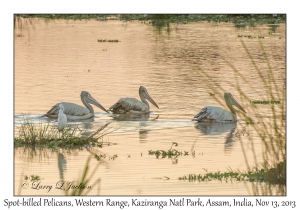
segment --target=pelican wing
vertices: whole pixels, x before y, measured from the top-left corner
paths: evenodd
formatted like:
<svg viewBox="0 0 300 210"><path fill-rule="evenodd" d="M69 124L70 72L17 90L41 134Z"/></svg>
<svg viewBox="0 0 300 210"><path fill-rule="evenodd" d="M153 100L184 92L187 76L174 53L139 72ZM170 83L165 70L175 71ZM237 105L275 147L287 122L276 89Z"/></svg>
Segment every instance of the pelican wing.
<svg viewBox="0 0 300 210"><path fill-rule="evenodd" d="M109 110L110 110L114 113L125 113L129 111L139 111L143 112L147 111L148 107L147 105L138 100L134 98L120 98L118 102L111 106Z"/></svg>
<svg viewBox="0 0 300 210"><path fill-rule="evenodd" d="M211 106L207 106L202 109L201 110L198 114L194 116L194 120L201 121L234 121L234 117L233 116L230 112L219 107Z"/></svg>
<svg viewBox="0 0 300 210"><path fill-rule="evenodd" d="M50 117L55 115L56 116L58 115L59 111L59 104L63 104L64 108L64 114L72 116L78 116L87 115L91 112L86 108L84 107L73 103L67 102L62 102L53 106L46 114L46 116Z"/></svg>

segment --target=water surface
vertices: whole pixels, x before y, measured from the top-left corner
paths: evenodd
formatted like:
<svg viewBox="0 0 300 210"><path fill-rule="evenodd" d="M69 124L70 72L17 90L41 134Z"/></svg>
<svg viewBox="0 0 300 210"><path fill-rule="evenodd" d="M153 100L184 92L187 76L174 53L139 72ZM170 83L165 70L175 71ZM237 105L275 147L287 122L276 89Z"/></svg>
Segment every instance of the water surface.
<svg viewBox="0 0 300 210"><path fill-rule="evenodd" d="M207 23L171 24L160 29L152 25L139 22L106 21L102 22L91 20L85 21L28 19L20 19L15 26L15 126L19 126L24 116L30 119L32 123L49 122L49 120L41 116L57 103L63 101L81 104L80 93L85 89L107 109L120 98L125 97L139 98L138 92L139 86L144 85L160 109L150 105L151 115L138 118L124 118L115 119L115 115L105 113L95 106L95 119L78 124L89 132L93 132L108 122L113 132L103 137L103 141L110 142L110 146L105 146L96 150L106 155L90 183L95 183L89 195L242 195L265 194L259 190L265 185L240 182L230 182L226 183L217 181L197 182L179 181L178 177L190 174L204 174L206 170L210 172L225 171L230 169L247 170L247 162L253 166L262 161L263 146L260 139L254 130L241 119L237 123L213 124L196 123L190 119L203 107L209 105L226 107L223 97L225 91L231 92L251 117L255 117L255 113L248 111L251 104L247 101L242 101L236 86L237 81L241 83L242 90L253 100L269 100L265 91L266 87L261 81L254 66L242 45L241 40L245 43L259 69L263 72L263 76L267 75L268 66L261 50L260 42L263 46L274 73L274 84L285 90L286 40L286 26L282 23L275 28L271 25L258 25L254 27L237 28L232 23ZM42 177L41 184L54 186L64 176L65 180L74 181L78 179L91 152L89 148L52 151L51 149L41 149L15 148L15 195L64 195L64 191L56 189L50 191L31 189L20 189L23 176L34 174ZM178 143L177 150L188 151L189 155L183 155L176 158L159 158L148 154L148 150L169 150L173 142ZM261 105L259 116L267 120L272 116L270 105ZM251 78L251 84L245 84L236 77L228 63L232 64L244 77ZM236 131L245 129L251 138L237 138ZM263 36L264 39L239 37L239 35ZM91 158L91 169L99 162L95 158ZM119 40L119 42L98 42L99 39ZM276 187L274 187L272 193L276 195ZM215 97L208 94L215 93ZM72 124L79 122L68 122ZM117 158L112 159L115 154Z"/></svg>

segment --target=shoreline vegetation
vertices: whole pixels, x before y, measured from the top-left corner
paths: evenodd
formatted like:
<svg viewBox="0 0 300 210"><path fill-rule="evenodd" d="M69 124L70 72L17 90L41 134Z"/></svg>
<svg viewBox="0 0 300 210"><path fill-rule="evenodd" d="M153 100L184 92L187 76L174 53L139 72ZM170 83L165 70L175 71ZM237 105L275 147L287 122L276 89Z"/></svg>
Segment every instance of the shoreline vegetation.
<svg viewBox="0 0 300 210"><path fill-rule="evenodd" d="M110 142L103 142L103 137L114 131L109 127L107 126L111 123L107 123L98 129L90 135L84 136L85 130L81 128L77 125L69 125L61 132L59 132L56 125L52 123L43 123L41 122L37 125L31 123L25 116L20 126L16 126L16 131L14 139L14 147L36 147L57 149L60 148L72 148L93 147L97 147L101 148L105 145L110 145Z"/></svg>
<svg viewBox="0 0 300 210"><path fill-rule="evenodd" d="M240 25L248 25L255 26L255 24L275 24L286 23L286 14L15 14L15 18L39 18L55 20L53 19L79 20L92 20L105 21L109 20L132 21L141 21L142 23L146 23L154 25L158 25L162 24L169 23L185 24L195 22L231 22Z"/></svg>
<svg viewBox="0 0 300 210"><path fill-rule="evenodd" d="M251 170L243 172L238 170L236 172L229 168L228 172L209 172L204 169L207 172L204 174L191 174L182 176L177 179L179 180L193 182L205 182L209 181L216 180L223 182L243 181L256 182L263 182L272 185L286 185L286 173L284 173L286 170L286 159L273 166L268 166L266 165L259 169L258 168L254 168Z"/></svg>

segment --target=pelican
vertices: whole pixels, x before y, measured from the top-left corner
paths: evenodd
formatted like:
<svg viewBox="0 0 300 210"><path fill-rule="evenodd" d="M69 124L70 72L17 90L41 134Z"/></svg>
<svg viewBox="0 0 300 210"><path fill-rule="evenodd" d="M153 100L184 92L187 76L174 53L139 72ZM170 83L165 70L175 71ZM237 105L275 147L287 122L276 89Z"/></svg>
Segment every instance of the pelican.
<svg viewBox="0 0 300 210"><path fill-rule="evenodd" d="M236 112L232 105L234 105L242 111L246 113L246 112L236 100L235 100L230 92L227 92L224 94L224 98L227 105L231 112L228 111L220 107L211 106L207 106L201 109L199 113L195 115L193 120L200 122L200 121L213 122L213 121L220 122L233 122L237 121Z"/></svg>
<svg viewBox="0 0 300 210"><path fill-rule="evenodd" d="M55 118L59 117L57 115L59 111L59 104L62 104L64 108L64 114L66 114L67 118L67 119L74 120L84 120L89 118L94 117L94 112L93 107L88 103L90 103L96 106L106 112L109 113L103 106L99 103L86 91L82 91L81 94L81 98L82 102L86 107L81 106L73 103L67 102L62 102L55 105L44 115L51 118Z"/></svg>
<svg viewBox="0 0 300 210"><path fill-rule="evenodd" d="M149 105L147 101L148 100L155 106L158 108L159 108L155 101L152 99L148 92L146 88L142 86L140 86L139 91L139 93L141 101L138 100L134 98L122 98L118 100L118 102L113 105L109 108L109 110L116 114L134 113L139 114L149 113L150 109Z"/></svg>
<svg viewBox="0 0 300 210"><path fill-rule="evenodd" d="M64 113L64 107L60 102L59 106L58 121L58 130L61 131L66 127L67 123L67 117Z"/></svg>

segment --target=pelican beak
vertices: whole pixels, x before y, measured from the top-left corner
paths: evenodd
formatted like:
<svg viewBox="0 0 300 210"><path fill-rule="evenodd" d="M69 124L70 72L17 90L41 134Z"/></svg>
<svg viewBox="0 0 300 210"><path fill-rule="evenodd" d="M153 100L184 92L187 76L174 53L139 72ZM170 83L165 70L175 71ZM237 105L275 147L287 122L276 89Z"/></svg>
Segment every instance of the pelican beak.
<svg viewBox="0 0 300 210"><path fill-rule="evenodd" d="M231 104L236 106L238 108L245 113L246 113L246 112L238 102L232 97L229 99L231 100Z"/></svg>
<svg viewBox="0 0 300 210"><path fill-rule="evenodd" d="M87 99L88 103L90 103L96 106L106 112L109 113L102 105L98 102L90 95L88 95Z"/></svg>
<svg viewBox="0 0 300 210"><path fill-rule="evenodd" d="M144 94L146 99L150 102L156 107L159 109L158 105L156 103L151 97L147 91L145 91Z"/></svg>

